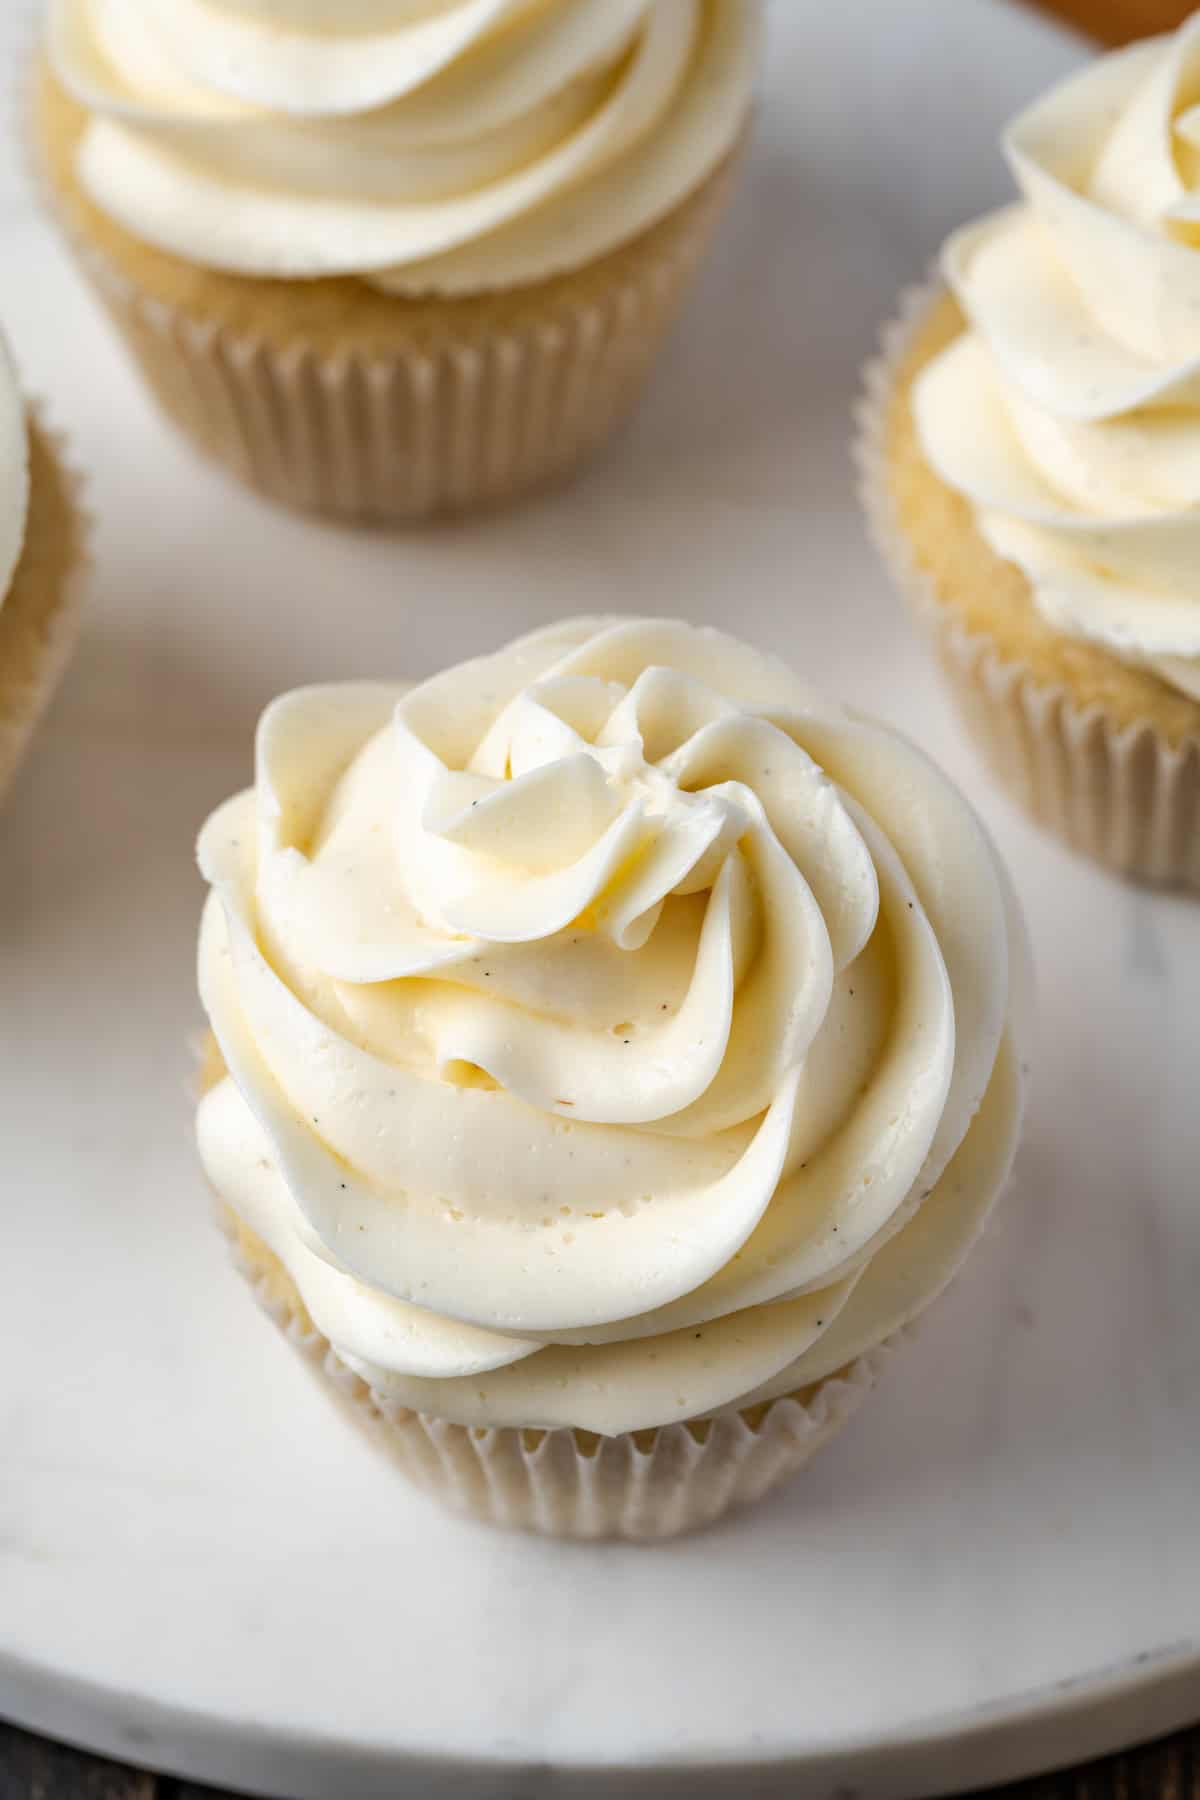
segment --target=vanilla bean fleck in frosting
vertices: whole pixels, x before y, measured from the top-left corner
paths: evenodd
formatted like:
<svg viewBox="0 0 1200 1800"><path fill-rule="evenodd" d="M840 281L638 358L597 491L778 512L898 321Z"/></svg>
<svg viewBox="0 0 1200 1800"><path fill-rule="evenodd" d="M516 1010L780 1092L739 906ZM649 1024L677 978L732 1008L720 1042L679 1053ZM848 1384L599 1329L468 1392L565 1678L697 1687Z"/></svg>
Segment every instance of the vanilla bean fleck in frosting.
<svg viewBox="0 0 1200 1800"><path fill-rule="evenodd" d="M737 142L747 120L758 56L760 0L336 0L51 0L50 53L56 76L90 114L79 157L78 176L95 203L141 240L205 266L237 273L294 278L350 274L403 293L480 291L532 282L582 265L649 229L700 186Z"/></svg>
<svg viewBox="0 0 1200 1800"><path fill-rule="evenodd" d="M9 590L24 546L30 495L28 432L25 409L18 385L15 368L4 338L0 335L0 606Z"/></svg>
<svg viewBox="0 0 1200 1800"><path fill-rule="evenodd" d="M1200 15L1176 32L1101 59L1036 104L1009 128L1005 148L1024 200L958 233L947 246L943 266L970 326L923 374L913 394L923 451L940 477L968 499L988 544L1025 572L1042 613L1054 628L1156 672L1175 688L1200 701L1200 139Z"/></svg>
<svg viewBox="0 0 1200 1800"><path fill-rule="evenodd" d="M317 1327L381 1395L461 1424L582 1427L609 1435L767 1398L833 1374L923 1310L965 1256L1010 1166L1019 1122L1024 934L988 838L951 784L906 740L819 699L781 663L722 634L669 620L572 619L410 688L365 683L300 690L268 708L258 732L256 784L209 819L198 854L210 884L199 957L201 992L229 1073L199 1107L200 1152L214 1189L287 1266Z"/></svg>

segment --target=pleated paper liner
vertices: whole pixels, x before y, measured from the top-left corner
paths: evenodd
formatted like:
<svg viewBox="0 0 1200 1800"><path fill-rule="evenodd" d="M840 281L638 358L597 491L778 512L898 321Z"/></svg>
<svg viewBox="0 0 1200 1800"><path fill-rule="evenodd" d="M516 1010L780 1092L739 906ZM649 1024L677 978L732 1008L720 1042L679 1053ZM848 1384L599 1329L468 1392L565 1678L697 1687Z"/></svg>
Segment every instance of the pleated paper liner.
<svg viewBox="0 0 1200 1800"><path fill-rule="evenodd" d="M921 361L922 342L949 296L937 277L905 295L899 314L884 332L880 354L868 367L857 421L856 456L863 504L880 555L917 619L929 634L960 716L990 770L1036 821L1083 855L1131 877L1200 891L1200 706L1193 731L1187 728L1188 701L1164 692L1158 709L1168 708L1173 726L1183 717L1184 729L1167 730L1150 711L1142 718L1103 696L1082 702L1067 680L1046 680L997 643L987 631L966 625L949 583L938 585L919 559L899 515L892 454L897 419L907 404L907 387ZM981 581L999 560L976 533ZM1112 678L1129 689L1132 678L1114 665ZM1138 673L1148 696L1160 685ZM1082 651L1096 666L1103 652ZM960 561L954 570L958 584L966 580Z"/></svg>
<svg viewBox="0 0 1200 1800"><path fill-rule="evenodd" d="M424 1415L381 1398L343 1361L310 1319L295 1286L275 1256L225 1207L221 1215L232 1244L234 1260L262 1306L292 1344L375 1436L411 1482L452 1510L490 1524L564 1538L668 1539L703 1527L765 1495L801 1468L850 1418L882 1372L890 1346L874 1349L840 1372L803 1391L745 1410L729 1409L705 1418L607 1438L571 1429L470 1428Z"/></svg>
<svg viewBox="0 0 1200 1800"><path fill-rule="evenodd" d="M344 1361L314 1324L292 1279L268 1247L217 1197L217 1219L230 1242L233 1259L261 1306L326 1387L412 1483L455 1512L498 1526L573 1539L662 1540L700 1529L766 1495L798 1470L843 1427L878 1380L903 1332L822 1381L795 1393L744 1409L728 1408L709 1417L605 1438L581 1430L467 1427L413 1411L377 1395ZM225 1076L224 1064L212 1033L206 1033L199 1047L198 1093L203 1094Z"/></svg>
<svg viewBox="0 0 1200 1800"><path fill-rule="evenodd" d="M411 522L503 504L565 479L630 417L728 200L740 148L662 221L622 248L572 273L505 293L421 301L386 295L355 279L271 282L205 272L139 244L93 208L73 177L74 150L86 117L40 65L30 95L34 173L76 256L163 410L194 444L243 482L279 503L349 521Z"/></svg>
<svg viewBox="0 0 1200 1800"><path fill-rule="evenodd" d="M90 522L82 504L82 482L70 466L62 441L50 432L35 409L29 409L28 420L31 484L24 545L8 594L0 597L0 796L8 787L65 669L79 633L87 568L87 541Z"/></svg>

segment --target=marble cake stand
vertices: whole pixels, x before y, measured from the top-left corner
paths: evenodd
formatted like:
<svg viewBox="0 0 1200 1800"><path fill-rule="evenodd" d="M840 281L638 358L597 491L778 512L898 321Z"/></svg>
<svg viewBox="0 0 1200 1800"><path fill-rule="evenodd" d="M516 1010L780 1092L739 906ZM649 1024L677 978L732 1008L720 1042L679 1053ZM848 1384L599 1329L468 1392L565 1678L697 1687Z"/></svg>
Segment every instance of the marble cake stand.
<svg viewBox="0 0 1200 1800"><path fill-rule="evenodd" d="M376 1796L933 1794L1097 1753L1200 1715L1200 1104L1200 908L1119 886L1038 839L982 779L862 540L844 441L856 369L884 312L951 225L1005 191L993 140L1002 117L1080 52L1034 19L986 0L862 0L838 9L778 0L763 127L744 202L634 434L572 494L472 528L400 540L345 534L273 513L198 464L159 426L51 240L19 202L4 209L0 312L29 375L93 472L99 565L87 642L0 826L0 1220L0 1714L124 1758L301 1800ZM722 621L788 652L813 679L918 733L972 791L1018 873L1041 965L1039 1080L1014 1189L981 1252L861 1417L801 1481L747 1519L668 1549L574 1548L491 1535L433 1511L351 1434L246 1300L212 1229L189 1142L189 1036L198 1024L191 965L199 894L190 845L206 810L247 778L253 717L278 688L388 668L416 674L558 613L614 604Z"/></svg>

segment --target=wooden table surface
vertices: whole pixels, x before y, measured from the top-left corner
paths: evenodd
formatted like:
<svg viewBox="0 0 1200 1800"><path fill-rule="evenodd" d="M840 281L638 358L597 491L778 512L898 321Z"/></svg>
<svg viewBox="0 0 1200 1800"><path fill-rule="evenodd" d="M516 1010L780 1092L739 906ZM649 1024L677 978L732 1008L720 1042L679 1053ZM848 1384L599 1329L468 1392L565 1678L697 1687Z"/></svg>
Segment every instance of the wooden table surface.
<svg viewBox="0 0 1200 1800"><path fill-rule="evenodd" d="M51 1743L0 1724L0 1800L223 1800L215 1789L129 1769ZM1200 1800L1200 1734L1200 1730L1168 1738L1133 1752L1087 1765L1083 1768L978 1794L974 1800ZM515 1792L511 1800L525 1800Z"/></svg>
<svg viewBox="0 0 1200 1800"><path fill-rule="evenodd" d="M0 1800L218 1800L216 1790L127 1768L51 1743L0 1723ZM1200 1800L1200 1725L1193 1730L1075 1770L988 1792L985 1800ZM1171 29L1195 9L1193 0L1026 0L1107 44L1119 44L1139 35Z"/></svg>

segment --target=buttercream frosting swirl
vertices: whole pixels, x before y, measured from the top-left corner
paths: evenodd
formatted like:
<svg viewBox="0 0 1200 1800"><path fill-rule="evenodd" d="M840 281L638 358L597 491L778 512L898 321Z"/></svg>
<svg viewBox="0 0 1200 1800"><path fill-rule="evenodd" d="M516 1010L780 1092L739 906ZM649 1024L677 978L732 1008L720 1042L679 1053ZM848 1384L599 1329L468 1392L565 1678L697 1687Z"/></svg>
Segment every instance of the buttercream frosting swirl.
<svg viewBox="0 0 1200 1800"><path fill-rule="evenodd" d="M779 662L718 633L667 621L594 618L546 629L410 689L372 683L300 690L269 707L258 730L256 785L213 815L200 837L200 865L211 885L198 956L202 996L229 1072L199 1107L200 1152L213 1187L288 1267L318 1327L381 1394L460 1423L579 1427L616 1434L787 1391L837 1370L918 1313L948 1280L972 1241L1011 1163L1020 1107L1016 1005L1025 980L1024 940L1009 892L984 831L951 785L904 739L820 701Z"/></svg>
<svg viewBox="0 0 1200 1800"><path fill-rule="evenodd" d="M0 333L0 606L9 590L24 544L29 503L30 479L26 415L10 350Z"/></svg>
<svg viewBox="0 0 1200 1800"><path fill-rule="evenodd" d="M1200 14L1175 33L1100 59L1035 104L1010 127L1004 145L1023 200L959 232L946 247L943 266L970 326L925 372L913 394L923 449L940 477L968 498L987 542L1027 574L1039 609L1055 628L1155 671L1176 688L1200 701L1200 220Z"/></svg>
<svg viewBox="0 0 1200 1800"><path fill-rule="evenodd" d="M56 75L91 114L79 154L79 178L96 203L138 237L200 264L239 273L283 277L358 275L401 292L474 292L538 280L601 256L654 224L702 183L734 145L747 119L757 58L760 0L305 0L52 0L50 48Z"/></svg>

